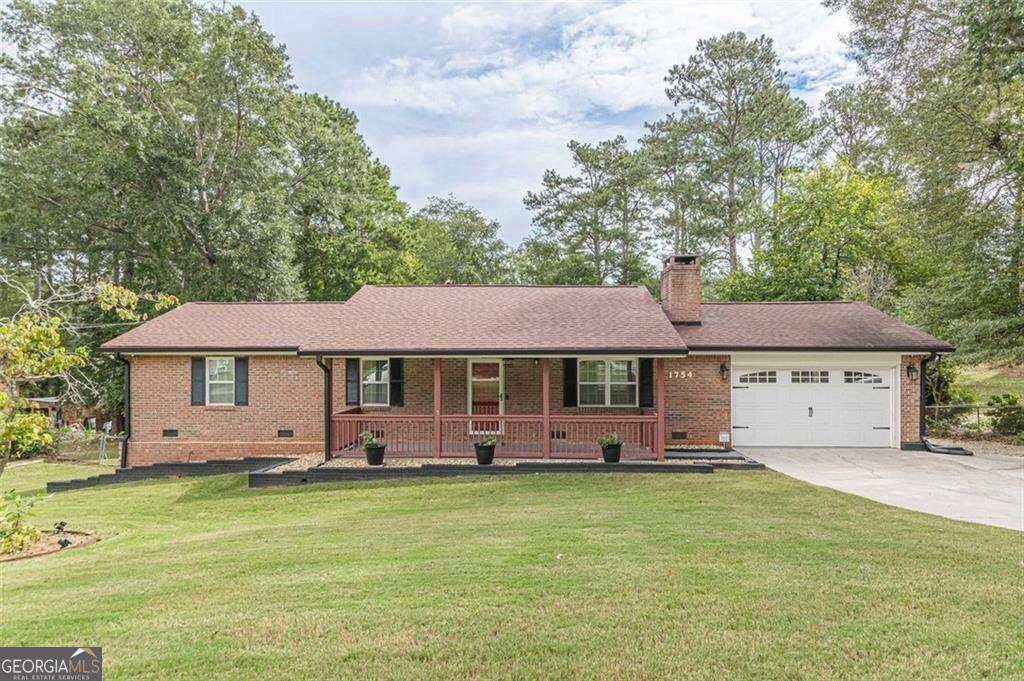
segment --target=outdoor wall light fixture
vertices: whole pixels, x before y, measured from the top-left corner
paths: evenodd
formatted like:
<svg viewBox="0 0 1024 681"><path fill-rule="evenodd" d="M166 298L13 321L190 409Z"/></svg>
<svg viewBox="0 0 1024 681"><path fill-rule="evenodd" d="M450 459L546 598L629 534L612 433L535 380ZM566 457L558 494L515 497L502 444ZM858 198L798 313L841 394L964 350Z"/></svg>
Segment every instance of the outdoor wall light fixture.
<svg viewBox="0 0 1024 681"><path fill-rule="evenodd" d="M917 375L918 371L915 365L912 364L908 365L906 370L908 378L912 381L916 380Z"/></svg>
<svg viewBox="0 0 1024 681"><path fill-rule="evenodd" d="M728 365L724 362L720 364L719 370L720 376L723 381L727 380L728 374Z"/></svg>

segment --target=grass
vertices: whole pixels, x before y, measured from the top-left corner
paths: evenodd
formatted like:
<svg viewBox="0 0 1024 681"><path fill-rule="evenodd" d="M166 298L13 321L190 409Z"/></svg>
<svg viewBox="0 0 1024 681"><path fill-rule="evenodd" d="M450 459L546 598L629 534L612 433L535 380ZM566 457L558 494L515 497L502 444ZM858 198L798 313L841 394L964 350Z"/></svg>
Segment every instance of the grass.
<svg viewBox="0 0 1024 681"><path fill-rule="evenodd" d="M979 365L968 367L963 367L958 382L977 393L979 403L985 404L990 397L1007 393L1015 393L1024 396L1024 371L1019 367L1012 368L986 365Z"/></svg>
<svg viewBox="0 0 1024 681"><path fill-rule="evenodd" d="M7 645L103 645L106 678L453 678L669 678L1004 678L1024 675L1021 652L1022 550L1021 534L904 511L801 483L773 473L722 472L711 475L544 475L508 478L340 484L249 491L241 475L128 484L53 495L34 508L41 527L62 519L103 537L95 546L1 566L0 639ZM77 466L40 464L10 469L1 486L36 490L44 479L81 474Z"/></svg>

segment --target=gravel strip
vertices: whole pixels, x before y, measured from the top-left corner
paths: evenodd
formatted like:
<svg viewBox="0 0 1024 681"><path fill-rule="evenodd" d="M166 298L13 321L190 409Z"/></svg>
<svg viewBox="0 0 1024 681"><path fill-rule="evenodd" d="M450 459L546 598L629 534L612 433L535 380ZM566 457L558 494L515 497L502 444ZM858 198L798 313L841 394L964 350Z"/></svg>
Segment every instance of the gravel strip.
<svg viewBox="0 0 1024 681"><path fill-rule="evenodd" d="M323 462L323 453L310 453L299 455L295 460L280 465L271 469L272 472L277 472L295 470L306 470L309 468L317 466Z"/></svg>
<svg viewBox="0 0 1024 681"><path fill-rule="evenodd" d="M474 457L447 457L438 459L431 457L385 457L383 467L418 467L435 464L474 466L478 465ZM599 458L580 459L554 458L547 460L540 458L501 458L495 457L492 466L512 466L521 462L544 463L590 463L601 462ZM350 467L355 468L368 467L363 457L335 458L321 466L328 468L337 468ZM675 460L667 459L661 462L648 461L637 461L623 458L622 463L641 462L659 463L686 466L693 463L735 463L735 460L725 461L710 458L697 460Z"/></svg>
<svg viewBox="0 0 1024 681"><path fill-rule="evenodd" d="M446 464L477 465L475 458L469 457L447 457L438 459L433 457L391 457L385 456L383 467L420 467L426 464ZM325 463L323 467L337 468L352 467L368 467L365 458L360 457L335 458ZM496 458L492 465L497 465L509 466L528 459Z"/></svg>
<svg viewBox="0 0 1024 681"><path fill-rule="evenodd" d="M976 440L937 438L928 437L929 439L936 444L948 446L959 446L975 452L976 454L984 456L988 455L1024 457L1024 446L991 440Z"/></svg>

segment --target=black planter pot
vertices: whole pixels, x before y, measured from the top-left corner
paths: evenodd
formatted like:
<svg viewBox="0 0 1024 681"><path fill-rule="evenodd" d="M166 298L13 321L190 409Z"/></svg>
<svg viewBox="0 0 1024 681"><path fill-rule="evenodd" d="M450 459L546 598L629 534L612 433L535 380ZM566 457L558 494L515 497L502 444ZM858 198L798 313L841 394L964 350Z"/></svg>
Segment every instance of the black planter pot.
<svg viewBox="0 0 1024 681"><path fill-rule="evenodd" d="M605 463L618 463L620 460L622 443L607 445L602 446L602 455Z"/></svg>
<svg viewBox="0 0 1024 681"><path fill-rule="evenodd" d="M495 451L495 445L487 445L476 443L474 446L478 465L489 465L493 462Z"/></svg>
<svg viewBox="0 0 1024 681"><path fill-rule="evenodd" d="M384 444L364 445L364 450L366 458L367 464L373 466L383 465L385 451L386 445Z"/></svg>

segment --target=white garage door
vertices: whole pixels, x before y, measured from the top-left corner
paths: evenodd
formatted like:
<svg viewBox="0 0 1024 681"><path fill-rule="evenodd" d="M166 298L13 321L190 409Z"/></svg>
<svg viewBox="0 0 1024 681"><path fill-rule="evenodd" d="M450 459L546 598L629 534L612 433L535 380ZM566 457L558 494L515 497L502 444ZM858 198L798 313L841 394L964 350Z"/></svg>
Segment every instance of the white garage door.
<svg viewBox="0 0 1024 681"><path fill-rule="evenodd" d="M732 380L732 422L734 446L823 446L892 447L893 370L887 367L825 368L803 367L746 367L734 366Z"/></svg>

